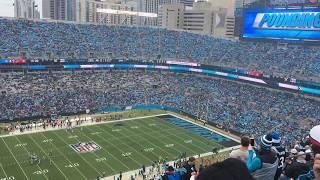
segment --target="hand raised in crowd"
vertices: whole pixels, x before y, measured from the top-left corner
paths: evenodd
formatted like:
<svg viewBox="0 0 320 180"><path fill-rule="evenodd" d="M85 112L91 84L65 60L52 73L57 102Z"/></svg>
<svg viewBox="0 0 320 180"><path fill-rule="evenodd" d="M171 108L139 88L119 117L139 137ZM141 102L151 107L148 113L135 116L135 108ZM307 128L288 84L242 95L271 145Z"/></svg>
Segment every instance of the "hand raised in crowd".
<svg viewBox="0 0 320 180"><path fill-rule="evenodd" d="M315 160L313 168L316 178L316 180L320 180L320 154L316 154L315 159Z"/></svg>

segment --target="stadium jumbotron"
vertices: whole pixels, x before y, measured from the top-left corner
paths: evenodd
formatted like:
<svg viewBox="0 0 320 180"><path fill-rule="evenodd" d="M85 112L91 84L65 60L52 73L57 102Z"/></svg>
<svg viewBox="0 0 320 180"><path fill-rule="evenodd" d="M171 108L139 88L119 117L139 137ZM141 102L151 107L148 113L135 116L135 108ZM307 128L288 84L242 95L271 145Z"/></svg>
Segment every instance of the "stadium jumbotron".
<svg viewBox="0 0 320 180"><path fill-rule="evenodd" d="M43 0L41 4L36 0L15 0L11 15L7 14L1 15L0 19L0 180L92 180L96 179L165 180L209 180L213 179L234 180L274 180L291 179L320 180L320 9L314 1L307 2L293 1L284 5L279 1L243 3L241 7L233 7L242 4L231 0L199 1L192 3L185 1L147 1L53 0ZM10 10L13 5L0 2L0 10Z"/></svg>

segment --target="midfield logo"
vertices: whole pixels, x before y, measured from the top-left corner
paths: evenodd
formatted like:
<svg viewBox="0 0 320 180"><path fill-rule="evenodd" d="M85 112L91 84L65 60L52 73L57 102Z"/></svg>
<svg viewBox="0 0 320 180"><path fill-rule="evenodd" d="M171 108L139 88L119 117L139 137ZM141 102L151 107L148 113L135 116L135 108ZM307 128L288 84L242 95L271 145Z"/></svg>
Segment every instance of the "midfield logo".
<svg viewBox="0 0 320 180"><path fill-rule="evenodd" d="M101 148L98 144L93 141L89 141L91 142L82 142L75 144L71 144L70 147L75 151L79 153L84 153L93 152L97 150L101 149Z"/></svg>

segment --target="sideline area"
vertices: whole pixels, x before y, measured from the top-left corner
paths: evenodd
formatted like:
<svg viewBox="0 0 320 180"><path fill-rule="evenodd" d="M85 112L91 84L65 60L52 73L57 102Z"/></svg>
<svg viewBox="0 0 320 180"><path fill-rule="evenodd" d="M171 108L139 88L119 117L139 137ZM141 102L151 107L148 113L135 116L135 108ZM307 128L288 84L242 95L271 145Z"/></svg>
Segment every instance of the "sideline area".
<svg viewBox="0 0 320 180"><path fill-rule="evenodd" d="M223 150L219 150L217 154L215 154L211 152L200 154L200 158L198 154L193 156L194 157L198 160L201 158L204 158L222 153L226 153L234 149L240 148L240 144L239 146L237 146L221 149ZM152 166L148 166L150 167L146 167L146 171L147 179L152 178L150 177L156 176L156 177L164 173L163 169L160 174L156 171L153 170ZM123 173L122 174L122 180L130 180L131 178L131 176L135 176L135 174L139 174L137 173L142 169L137 169L135 170L130 171ZM118 176L119 178L119 174L114 175L103 178L101 179L105 180L112 180L117 179ZM143 177L141 176L136 176L135 179L136 180L143 180ZM173 166L175 161L171 161L166 163L170 165L171 166Z"/></svg>
<svg viewBox="0 0 320 180"><path fill-rule="evenodd" d="M168 115L166 114L159 114L157 115L144 116L140 117L129 118L118 120L114 120L97 122L93 121L92 123L93 118L92 116L88 116L84 117L70 119L70 122L73 123L80 119L81 120L87 119L81 124L73 127L79 127L95 125L100 124L105 124L117 122L129 121L132 120L149 118L154 117L165 115ZM38 123L36 124L31 124L33 125L33 129L32 130L28 130L21 132L17 129L13 131L8 134L4 135L0 135L0 137L6 137L18 135L22 135L36 133L50 131L66 129L69 127L65 126L64 126L61 128L55 127L57 128L49 127L45 129L42 128L43 123Z"/></svg>

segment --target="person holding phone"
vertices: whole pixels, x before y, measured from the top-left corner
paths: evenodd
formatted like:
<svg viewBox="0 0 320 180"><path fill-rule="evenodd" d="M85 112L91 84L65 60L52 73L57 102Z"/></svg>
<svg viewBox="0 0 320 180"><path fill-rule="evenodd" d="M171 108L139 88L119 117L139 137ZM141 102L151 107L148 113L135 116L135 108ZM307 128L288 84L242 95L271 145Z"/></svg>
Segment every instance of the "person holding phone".
<svg viewBox="0 0 320 180"><path fill-rule="evenodd" d="M272 143L272 134L268 134L261 137L260 144L258 149L255 147L249 146L249 155L246 164L249 171L253 176L256 180L260 180L273 179L276 173L278 165L278 159L276 154L272 149L271 151Z"/></svg>

